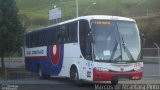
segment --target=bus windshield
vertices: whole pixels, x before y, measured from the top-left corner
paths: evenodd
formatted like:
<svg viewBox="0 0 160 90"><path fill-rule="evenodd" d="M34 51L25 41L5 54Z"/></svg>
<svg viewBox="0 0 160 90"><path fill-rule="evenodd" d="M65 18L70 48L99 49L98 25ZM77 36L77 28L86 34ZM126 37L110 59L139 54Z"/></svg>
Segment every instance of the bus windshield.
<svg viewBox="0 0 160 90"><path fill-rule="evenodd" d="M136 61L139 59L141 50L140 41L140 39L138 29L135 22L125 21L118 21L100 20L92 20L91 22L92 24L91 29L92 27L92 32L94 40L93 47L94 45L94 56L96 61Z"/></svg>

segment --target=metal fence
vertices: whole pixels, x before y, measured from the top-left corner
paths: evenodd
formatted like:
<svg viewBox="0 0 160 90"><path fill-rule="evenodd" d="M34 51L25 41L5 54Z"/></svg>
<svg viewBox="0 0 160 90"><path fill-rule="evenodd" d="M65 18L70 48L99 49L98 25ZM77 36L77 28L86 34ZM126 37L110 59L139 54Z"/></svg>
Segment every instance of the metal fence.
<svg viewBox="0 0 160 90"><path fill-rule="evenodd" d="M0 71L0 80L1 78L6 79L19 79L28 78L37 77L37 74L29 72L25 70L25 66L24 57L12 57L8 58L4 58L6 70L5 68L5 74L2 75L1 70ZM1 65L0 63L0 67L1 69ZM1 64L1 60L0 62Z"/></svg>
<svg viewBox="0 0 160 90"><path fill-rule="evenodd" d="M158 48L143 48L143 53L144 59L143 57L144 65L144 76L153 76L160 77L160 49Z"/></svg>
<svg viewBox="0 0 160 90"><path fill-rule="evenodd" d="M24 62L24 57L7 57L9 58L4 58L5 64L6 67L9 68L20 68L24 67L25 63ZM0 63L1 63L1 59L0 58ZM1 68L1 64L0 65Z"/></svg>

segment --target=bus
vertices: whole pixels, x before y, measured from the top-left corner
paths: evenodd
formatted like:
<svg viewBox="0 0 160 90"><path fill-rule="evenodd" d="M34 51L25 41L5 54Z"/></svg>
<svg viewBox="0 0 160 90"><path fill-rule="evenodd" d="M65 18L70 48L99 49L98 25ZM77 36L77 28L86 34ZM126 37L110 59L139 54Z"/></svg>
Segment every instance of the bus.
<svg viewBox="0 0 160 90"><path fill-rule="evenodd" d="M38 73L40 77L48 77L52 76L65 77L71 78L77 82L84 81L92 81L90 82L99 81L111 81L111 84L118 84L118 81L123 79L134 80L140 80L143 75L143 69L142 54L140 34L135 20L129 18L117 16L101 15L90 15L88 16L83 16L79 17L53 25L34 30L30 32L26 33L25 38L26 38L25 43L25 64L26 70L33 72Z"/></svg>

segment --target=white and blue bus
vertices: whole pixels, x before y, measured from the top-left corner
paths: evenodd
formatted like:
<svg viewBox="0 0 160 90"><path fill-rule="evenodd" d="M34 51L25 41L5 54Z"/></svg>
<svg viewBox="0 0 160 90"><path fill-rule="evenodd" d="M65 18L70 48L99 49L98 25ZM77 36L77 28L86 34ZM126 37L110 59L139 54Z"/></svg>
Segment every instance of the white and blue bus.
<svg viewBox="0 0 160 90"><path fill-rule="evenodd" d="M70 20L46 27L35 30L31 32L26 33L25 52L25 65L27 70L38 73L42 77L49 77L50 75L62 77L68 77L76 80L77 81L85 80L90 81L111 81L112 84L117 84L120 79L123 78L134 80L141 80L143 73L143 64L141 56L141 41L139 31L136 24L135 20L128 18L116 16L94 15L88 16L83 16Z"/></svg>

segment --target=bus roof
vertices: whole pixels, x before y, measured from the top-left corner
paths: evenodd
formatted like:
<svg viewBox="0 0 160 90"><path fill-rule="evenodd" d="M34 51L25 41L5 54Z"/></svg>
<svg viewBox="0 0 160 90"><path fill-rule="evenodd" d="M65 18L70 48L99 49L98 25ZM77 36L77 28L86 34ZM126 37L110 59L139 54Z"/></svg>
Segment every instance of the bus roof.
<svg viewBox="0 0 160 90"><path fill-rule="evenodd" d="M62 24L74 21L82 19L90 20L95 19L104 19L107 20L105 19L110 20L116 20L129 21L136 21L134 20L133 19L124 17L116 16L102 15L90 15L88 16L83 16L73 19L63 22L62 22L58 24Z"/></svg>
<svg viewBox="0 0 160 90"><path fill-rule="evenodd" d="M101 19L104 20L102 19L109 20L115 20L128 21L134 21L135 22L135 20L132 20L134 19L124 17L116 16L102 15L91 15L87 16L83 16L73 19L59 23L57 24L61 24L59 25L71 22L82 19L85 19L89 21L93 19Z"/></svg>
<svg viewBox="0 0 160 90"><path fill-rule="evenodd" d="M75 21L79 20L84 19L89 21L93 19L100 19L104 20L102 19L107 20L114 20L127 21L131 21L135 22L135 20L130 18L122 17L118 16L104 15L90 15L88 16L81 16L77 18L69 20L62 22L52 25L45 27L41 27L43 28L36 29L30 32L27 33L29 33L41 30L51 27L59 25L61 25Z"/></svg>

